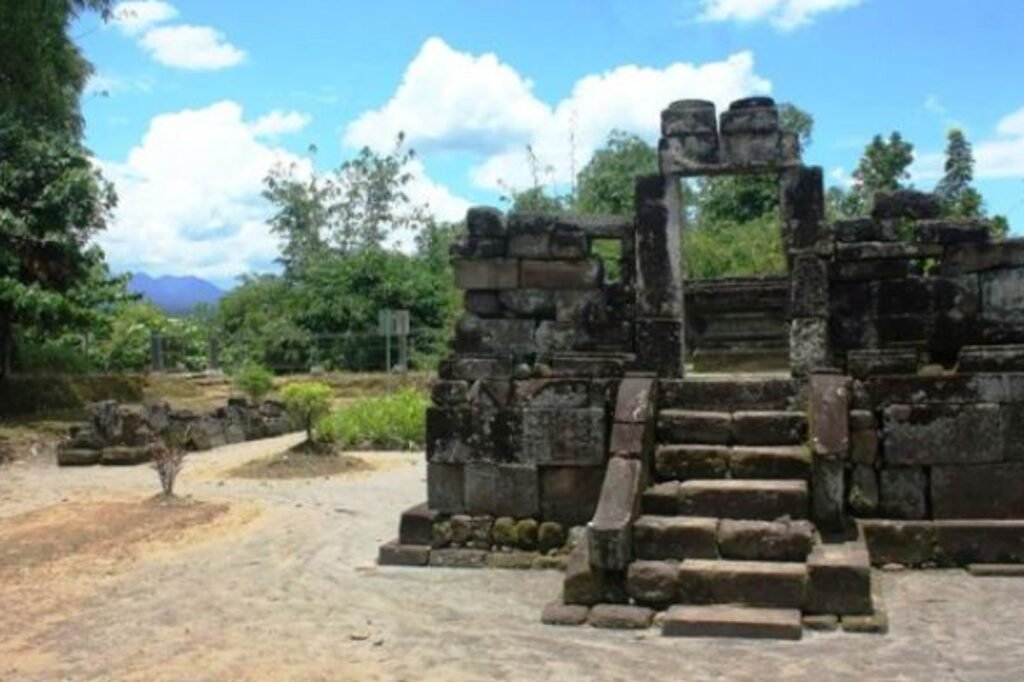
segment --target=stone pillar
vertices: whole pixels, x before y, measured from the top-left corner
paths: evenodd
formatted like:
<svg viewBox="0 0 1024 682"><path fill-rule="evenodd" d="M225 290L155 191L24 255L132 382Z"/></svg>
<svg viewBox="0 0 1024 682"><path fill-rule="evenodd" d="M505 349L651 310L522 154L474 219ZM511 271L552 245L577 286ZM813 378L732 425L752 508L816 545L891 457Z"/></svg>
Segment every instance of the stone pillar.
<svg viewBox="0 0 1024 682"><path fill-rule="evenodd" d="M784 170L780 175L783 240L791 275L791 306L790 363L793 376L805 376L830 364L829 337L829 279L830 243L825 221L823 176L821 167L799 167Z"/></svg>
<svg viewBox="0 0 1024 682"><path fill-rule="evenodd" d="M682 377L684 373L685 342L682 243L683 211L680 181L675 176L651 175L638 178L636 185L636 252L637 322L636 337L638 364L642 369L655 372L661 377Z"/></svg>
<svg viewBox="0 0 1024 682"><path fill-rule="evenodd" d="M812 518L823 532L841 531L845 523L845 469L850 448L849 423L851 381L848 377L836 374L815 374L810 378L809 403L810 439L812 450Z"/></svg>

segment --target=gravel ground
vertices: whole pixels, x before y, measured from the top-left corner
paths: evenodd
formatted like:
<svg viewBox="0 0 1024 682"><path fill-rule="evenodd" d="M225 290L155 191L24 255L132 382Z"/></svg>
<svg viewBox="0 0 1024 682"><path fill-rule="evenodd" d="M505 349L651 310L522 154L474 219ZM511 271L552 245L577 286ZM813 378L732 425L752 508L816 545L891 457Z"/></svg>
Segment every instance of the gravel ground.
<svg viewBox="0 0 1024 682"><path fill-rule="evenodd" d="M293 436L223 448L194 458L179 482L182 495L257 511L170 545L138 551L132 559L96 570L37 572L17 577L20 590L34 589L38 607L23 615L8 611L0 621L0 680L653 680L1024 680L1024 578L972 578L959 571L881 574L891 625L889 636L806 633L802 642L773 642L663 639L654 631L635 633L541 626L540 609L559 592L561 574L549 572L376 568L376 546L396 535L399 512L424 498L424 469L418 455L377 453L366 457L381 466L374 472L329 479L266 482L223 478L223 472L245 461L281 451L297 441ZM68 501L144 498L156 492L156 475L146 467L58 469L48 461L31 460L0 469L0 531L19 522L19 514Z"/></svg>

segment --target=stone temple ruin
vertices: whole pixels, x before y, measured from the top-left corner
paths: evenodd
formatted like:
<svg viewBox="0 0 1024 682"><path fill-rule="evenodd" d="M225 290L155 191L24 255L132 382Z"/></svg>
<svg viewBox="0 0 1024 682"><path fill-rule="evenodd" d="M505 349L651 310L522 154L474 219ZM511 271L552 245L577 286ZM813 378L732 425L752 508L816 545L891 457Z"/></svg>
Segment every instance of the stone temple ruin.
<svg viewBox="0 0 1024 682"><path fill-rule="evenodd" d="M822 171L802 164L797 139L779 129L777 108L768 97L737 101L718 117L710 101L673 102L663 113L659 174L637 178L633 219L518 215L481 207L468 212L468 238L452 252L458 286L465 291L465 313L457 327L453 355L441 368L428 415L427 502L402 514L398 539L380 548L381 564L518 567L554 564L572 526L563 593L543 614L544 623L634 628L657 624L665 635L799 638L803 627L881 632L888 626L871 577L871 565L973 566L979 571L1024 561L1024 240L991 241L985 222L942 219L936 197L909 190L877 195L869 218L826 223ZM781 230L789 268L785 278L688 281L682 269L681 178L746 173L768 173L778 177ZM593 246L604 239L619 242L618 279L608 278ZM725 374L722 370L753 367L784 372ZM686 374L689 363L719 374Z"/></svg>

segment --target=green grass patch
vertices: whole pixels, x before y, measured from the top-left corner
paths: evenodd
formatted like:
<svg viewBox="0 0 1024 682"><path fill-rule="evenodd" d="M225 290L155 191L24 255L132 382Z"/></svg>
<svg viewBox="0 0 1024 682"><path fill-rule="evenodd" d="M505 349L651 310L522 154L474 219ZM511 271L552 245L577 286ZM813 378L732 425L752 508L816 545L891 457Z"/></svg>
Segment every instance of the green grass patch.
<svg viewBox="0 0 1024 682"><path fill-rule="evenodd" d="M81 375L18 375L7 377L0 385L0 416L21 416L80 409L92 402L111 399L121 402L140 402L143 398L144 376L135 374Z"/></svg>
<svg viewBox="0 0 1024 682"><path fill-rule="evenodd" d="M319 422L316 429L318 438L351 449L373 449L410 450L423 448L425 438L425 413L429 402L426 393L408 387L390 395L361 398L326 417Z"/></svg>

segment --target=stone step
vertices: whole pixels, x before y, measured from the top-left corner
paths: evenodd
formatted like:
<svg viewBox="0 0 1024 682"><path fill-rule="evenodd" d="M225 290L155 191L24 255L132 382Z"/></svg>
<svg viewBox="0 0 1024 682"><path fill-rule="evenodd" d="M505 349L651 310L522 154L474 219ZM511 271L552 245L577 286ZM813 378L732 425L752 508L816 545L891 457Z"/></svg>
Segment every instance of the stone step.
<svg viewBox="0 0 1024 682"><path fill-rule="evenodd" d="M689 444L657 445L654 472L657 480L676 480L734 478L759 479L809 479L811 472L811 456L809 450L802 446L736 446Z"/></svg>
<svg viewBox="0 0 1024 682"><path fill-rule="evenodd" d="M735 443L743 445L760 446L787 445L799 445L807 442L808 426L805 413L790 411L741 411L733 413L732 426L732 434Z"/></svg>
<svg viewBox="0 0 1024 682"><path fill-rule="evenodd" d="M723 559L766 561L805 561L812 550L815 537L814 525L808 521L761 521L722 519L702 517L644 514L635 521L632 529L633 555L636 560L656 561L694 559Z"/></svg>
<svg viewBox="0 0 1024 682"><path fill-rule="evenodd" d="M807 439L807 420L804 413L791 411L740 411L734 412L672 409L662 409L659 413L657 423L657 440L663 444L700 444L723 445L735 444L754 446L790 446L804 444Z"/></svg>
<svg viewBox="0 0 1024 682"><path fill-rule="evenodd" d="M742 607L727 605L705 606L690 606L678 605L670 608L662 621L662 635L672 637L727 637L765 639L798 640L802 637L801 614L798 609L774 609Z"/></svg>
<svg viewBox="0 0 1024 682"><path fill-rule="evenodd" d="M762 561L805 561L812 550L815 537L814 525L807 520L760 521L723 519L718 523L716 539L720 556L726 559Z"/></svg>
<svg viewBox="0 0 1024 682"><path fill-rule="evenodd" d="M634 523L632 531L634 557L641 560L660 560L696 558L714 559L718 557L718 543L717 539L719 523L716 518L650 515L646 514L638 518Z"/></svg>
<svg viewBox="0 0 1024 682"><path fill-rule="evenodd" d="M785 347L755 347L742 348L723 348L705 347L696 349L692 356L693 371L702 372L737 372L765 370L781 370L789 368L789 350Z"/></svg>
<svg viewBox="0 0 1024 682"><path fill-rule="evenodd" d="M808 581L804 610L812 614L833 614L843 616L870 615L873 611L871 572L869 554L863 538L852 542L817 544L807 559Z"/></svg>
<svg viewBox="0 0 1024 682"><path fill-rule="evenodd" d="M677 513L681 515L754 520L803 519L807 517L808 507L808 486L805 480L762 480L735 479L731 480L693 480L679 483L677 491L679 504ZM643 501L647 510L647 493Z"/></svg>
<svg viewBox="0 0 1024 682"><path fill-rule="evenodd" d="M732 414L728 412L717 412L694 410L664 409L659 412L657 423L657 438L660 443L722 444L726 445L732 443Z"/></svg>
<svg viewBox="0 0 1024 682"><path fill-rule="evenodd" d="M689 559L680 564L678 572L676 601L680 603L704 605L711 604L729 604L760 607L801 609L804 603L808 568L803 562L778 562Z"/></svg>
<svg viewBox="0 0 1024 682"><path fill-rule="evenodd" d="M730 378L724 379L684 379L659 381L659 403L663 408L677 409L723 411L746 410L787 410L797 406L799 400L797 383L788 378Z"/></svg>

